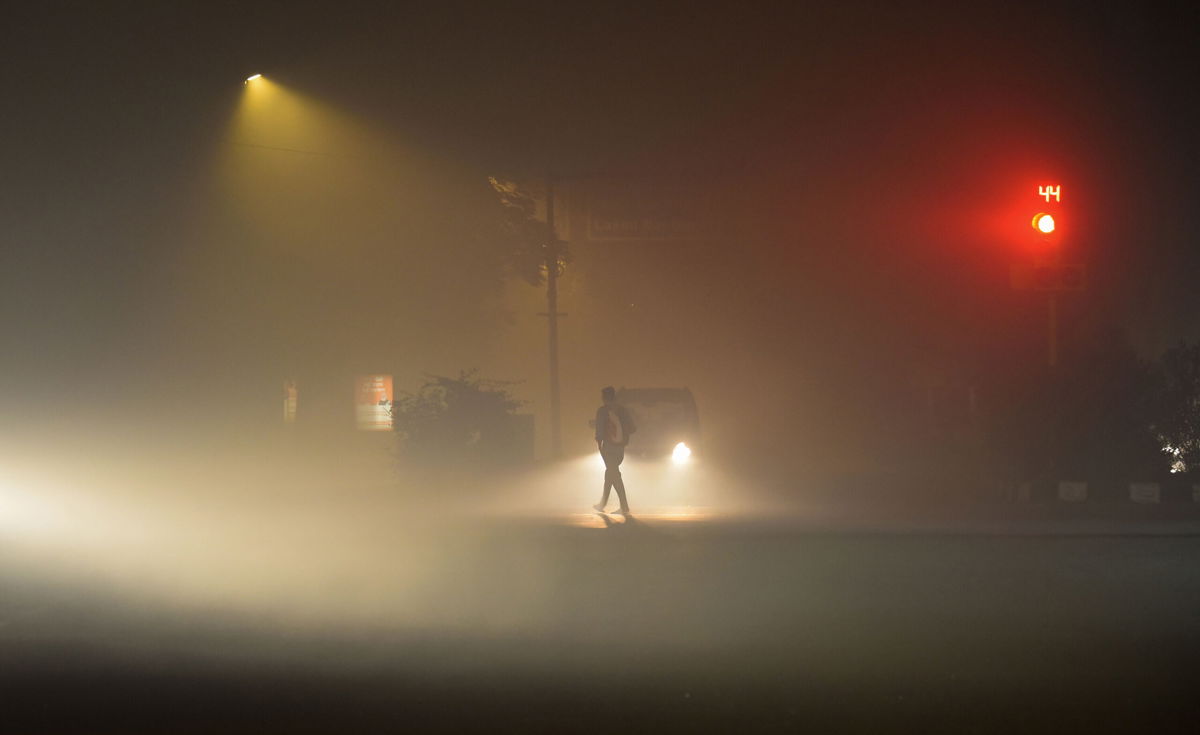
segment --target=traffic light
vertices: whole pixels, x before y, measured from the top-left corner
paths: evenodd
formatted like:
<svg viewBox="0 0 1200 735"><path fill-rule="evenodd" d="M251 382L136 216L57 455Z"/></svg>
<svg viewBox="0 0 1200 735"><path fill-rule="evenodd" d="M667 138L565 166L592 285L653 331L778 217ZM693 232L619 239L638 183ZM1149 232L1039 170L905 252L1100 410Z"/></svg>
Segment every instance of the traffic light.
<svg viewBox="0 0 1200 735"><path fill-rule="evenodd" d="M1060 228L1061 222L1059 212L1062 196L1061 185L1038 185L1038 210L1031 219L1031 226L1042 240L1052 240Z"/></svg>
<svg viewBox="0 0 1200 735"><path fill-rule="evenodd" d="M1064 253L1059 241L1062 225L1071 218L1062 216L1062 186L1058 184L1044 184L1037 187L1038 200L1030 223L1041 245L1023 262L1014 264L1010 272L1011 285L1016 289L1046 292L1047 298L1047 364L1052 369L1056 367L1058 360L1058 299L1060 293L1085 290L1086 284L1086 270L1084 265L1064 262Z"/></svg>

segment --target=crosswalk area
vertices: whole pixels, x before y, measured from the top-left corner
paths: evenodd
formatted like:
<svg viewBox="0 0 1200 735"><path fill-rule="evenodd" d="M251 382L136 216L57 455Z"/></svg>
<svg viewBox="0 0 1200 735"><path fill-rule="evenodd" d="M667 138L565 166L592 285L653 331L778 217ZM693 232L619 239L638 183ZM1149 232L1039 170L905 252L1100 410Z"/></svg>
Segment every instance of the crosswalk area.
<svg viewBox="0 0 1200 735"><path fill-rule="evenodd" d="M608 529L620 527L625 528L633 528L641 524L650 526L674 524L696 524L712 522L720 519L720 515L713 509L705 507L679 506L675 507L652 508L644 512L637 511L625 516L618 514L604 514L593 512L569 514L561 518L564 525L581 528Z"/></svg>

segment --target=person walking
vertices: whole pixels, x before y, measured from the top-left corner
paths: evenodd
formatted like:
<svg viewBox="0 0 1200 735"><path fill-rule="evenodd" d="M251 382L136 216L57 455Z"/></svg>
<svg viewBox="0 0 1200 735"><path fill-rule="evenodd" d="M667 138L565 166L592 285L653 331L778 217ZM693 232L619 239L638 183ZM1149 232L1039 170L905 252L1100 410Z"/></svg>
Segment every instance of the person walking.
<svg viewBox="0 0 1200 735"><path fill-rule="evenodd" d="M636 431L636 427L627 410L616 401L616 394L612 385L602 389L601 394L603 403L597 411L595 422L595 437L598 448L605 465L603 492L600 502L593 507L603 514L609 498L610 491L615 487L620 505L617 513L624 515L630 513L620 468L630 435Z"/></svg>

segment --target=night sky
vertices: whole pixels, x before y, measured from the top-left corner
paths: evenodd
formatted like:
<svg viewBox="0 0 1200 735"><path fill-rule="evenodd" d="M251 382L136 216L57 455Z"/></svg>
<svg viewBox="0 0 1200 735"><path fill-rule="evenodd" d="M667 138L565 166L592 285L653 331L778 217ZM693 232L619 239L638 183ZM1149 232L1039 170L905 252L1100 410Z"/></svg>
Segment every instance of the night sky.
<svg viewBox="0 0 1200 735"><path fill-rule="evenodd" d="M544 408L545 352L540 290L488 281L472 251L389 243L434 241L466 217L486 173L537 182L544 173L667 172L705 184L724 226L719 242L612 247L571 243L577 262L564 284L564 422L575 428L603 383L688 385L731 432L787 424L801 409L870 420L871 408L838 402L871 383L904 383L912 371L1036 359L1044 305L1007 288L1007 266L1021 252L1027 191L1040 180L1060 181L1071 200L1070 254L1089 265L1090 290L1064 305L1065 330L1081 333L1110 323L1123 327L1146 358L1200 332L1197 239L1197 10L1163 12L1144 5L964 3L899 7L886 3L769 4L447 3L109 3L11 3L0 28L3 162L0 184L2 399L12 417L118 407L135 411L184 396L253 413L257 395L273 418L281 375L299 374L315 386L358 371L394 372L408 386L422 373L478 367L496 377L527 381L524 397ZM219 183L234 155L251 156L232 128L247 76L257 72L320 108L330 121L306 140L311 159L353 147L352 164L294 176L345 182L327 199L309 190L262 205L308 216L294 253L236 209ZM620 301L620 314L588 307Z"/></svg>

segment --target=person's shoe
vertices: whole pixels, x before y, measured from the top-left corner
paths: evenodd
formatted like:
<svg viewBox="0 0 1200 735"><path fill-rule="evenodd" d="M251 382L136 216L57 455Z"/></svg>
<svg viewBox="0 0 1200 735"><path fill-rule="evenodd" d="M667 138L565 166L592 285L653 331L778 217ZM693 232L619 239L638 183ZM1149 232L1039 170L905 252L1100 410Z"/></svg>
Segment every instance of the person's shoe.
<svg viewBox="0 0 1200 735"><path fill-rule="evenodd" d="M628 515L631 511L627 508L621 508L613 512L616 514L624 515Z"/></svg>
<svg viewBox="0 0 1200 735"><path fill-rule="evenodd" d="M596 511L600 513L604 513L605 511L604 506L600 504L596 504L592 506Z"/></svg>

